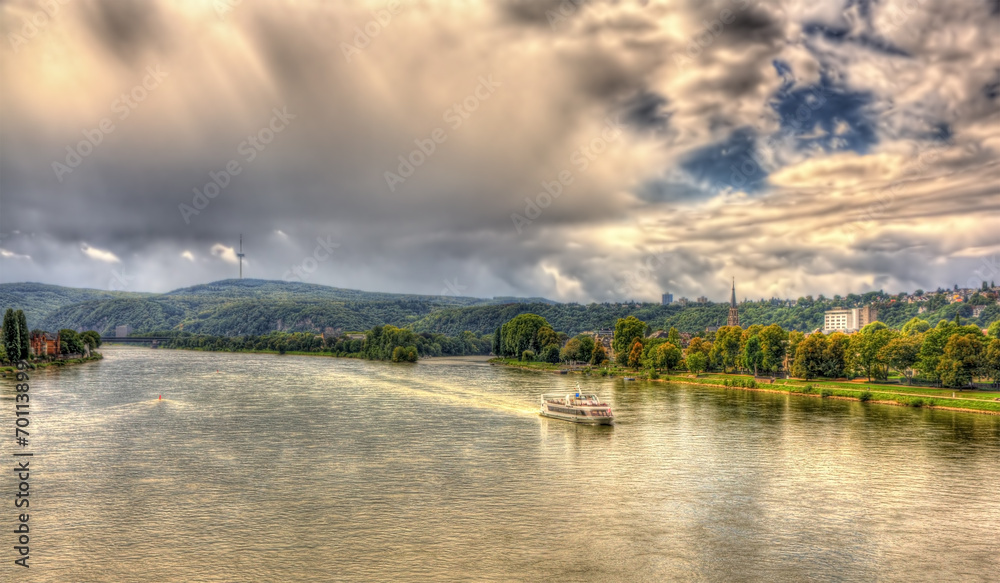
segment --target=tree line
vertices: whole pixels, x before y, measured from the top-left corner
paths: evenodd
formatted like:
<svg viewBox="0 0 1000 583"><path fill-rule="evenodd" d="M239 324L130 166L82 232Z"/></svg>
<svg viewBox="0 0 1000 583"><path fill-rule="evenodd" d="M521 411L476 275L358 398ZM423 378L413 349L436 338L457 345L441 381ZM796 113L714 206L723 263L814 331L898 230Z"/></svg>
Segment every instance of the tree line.
<svg viewBox="0 0 1000 583"><path fill-rule="evenodd" d="M976 325L961 325L960 320L941 320L933 329L927 320L913 318L897 330L877 321L850 335L841 332L805 334L799 331L787 331L779 325L722 326L715 332L693 337L683 350L680 333L672 327L665 338L649 337L649 325L632 315L616 320L611 345L616 365L624 368L649 370L654 374L661 370L684 369L694 373L713 371L775 374L785 371L798 378L866 378L870 381L886 381L894 371L909 384L915 380L947 387L959 388L969 386L977 379L1000 383L1000 321L993 322L985 333ZM555 331L545 318L536 314L520 314L495 329L493 340L493 353L500 357L549 362L582 362L600 366L608 364L611 360L592 335L583 334L572 337Z"/></svg>
<svg viewBox="0 0 1000 583"><path fill-rule="evenodd" d="M342 334L325 337L311 332L273 332L259 335L219 336L184 333L173 333L171 339L161 345L166 348L191 349L238 352L249 351L265 351L283 354L289 352L326 353L335 356L399 362L415 362L419 357L478 355L489 354L491 342L490 337L479 337L468 331L454 338L440 334L420 333L390 325L372 327L360 338L354 334Z"/></svg>

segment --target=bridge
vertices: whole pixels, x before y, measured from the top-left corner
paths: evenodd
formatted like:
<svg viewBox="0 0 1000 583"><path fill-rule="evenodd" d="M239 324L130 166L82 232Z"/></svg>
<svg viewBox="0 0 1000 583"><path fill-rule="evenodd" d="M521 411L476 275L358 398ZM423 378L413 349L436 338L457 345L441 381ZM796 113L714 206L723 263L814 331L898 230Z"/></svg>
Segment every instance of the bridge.
<svg viewBox="0 0 1000 583"><path fill-rule="evenodd" d="M155 346L162 342L166 342L172 339L169 337L141 337L131 336L127 337L103 336L101 338L102 343L113 343L136 344L149 344Z"/></svg>

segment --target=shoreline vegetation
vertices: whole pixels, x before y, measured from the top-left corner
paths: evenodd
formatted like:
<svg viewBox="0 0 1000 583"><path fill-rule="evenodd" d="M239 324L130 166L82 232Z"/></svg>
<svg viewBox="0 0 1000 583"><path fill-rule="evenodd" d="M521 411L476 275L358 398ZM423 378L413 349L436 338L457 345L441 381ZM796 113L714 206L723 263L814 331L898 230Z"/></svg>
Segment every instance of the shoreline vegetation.
<svg viewBox="0 0 1000 583"><path fill-rule="evenodd" d="M65 366L89 363L102 360L104 358L102 354L98 352L92 352L90 356L86 357L79 357L42 361L29 361L29 367L35 370L44 369L52 367L60 368ZM0 367L0 375L5 376L9 374L14 374L17 370L15 365L5 365Z"/></svg>
<svg viewBox="0 0 1000 583"><path fill-rule="evenodd" d="M773 379L773 383L761 382L751 375L721 373L683 374L659 374L652 376L646 371L633 371L614 366L569 365L541 362L526 362L513 358L490 358L490 364L542 373L569 374L579 374L612 378L630 378L650 382L665 382L820 398L825 398L901 406L1000 415L1000 391L958 390L857 381L815 379L808 381L797 379Z"/></svg>
<svg viewBox="0 0 1000 583"><path fill-rule="evenodd" d="M494 364L565 373L572 369L586 374L665 381L900 405L918 408L942 408L1000 414L1000 319L986 329L963 324L958 316L954 321L941 320L935 325L915 317L897 331L876 320L849 334L841 331L805 333L785 330L777 324L741 327L734 300L728 325L706 331L705 336L683 336L675 329L653 331L648 324L632 316L617 320L614 329L572 336L554 330L545 318L535 314L520 314L495 330L493 341Z"/></svg>
<svg viewBox="0 0 1000 583"><path fill-rule="evenodd" d="M489 355L491 343L490 336L478 337L470 331L456 337L450 337L442 334L416 333L411 330L387 325L375 327L362 333L344 333L328 336L304 332L274 332L262 335L250 335L229 337L187 334L173 334L170 339L161 344L160 348L209 351L312 355L317 355L397 362L415 362L420 358L443 356Z"/></svg>

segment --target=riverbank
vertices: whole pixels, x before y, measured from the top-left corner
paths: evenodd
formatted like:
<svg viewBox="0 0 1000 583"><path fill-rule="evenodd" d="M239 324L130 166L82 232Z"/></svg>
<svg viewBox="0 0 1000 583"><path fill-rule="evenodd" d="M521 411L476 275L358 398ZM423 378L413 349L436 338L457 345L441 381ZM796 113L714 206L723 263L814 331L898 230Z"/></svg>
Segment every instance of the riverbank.
<svg viewBox="0 0 1000 583"><path fill-rule="evenodd" d="M31 367L37 370L52 367L61 367L71 365L84 364L90 362L98 361L103 359L103 354L95 352L90 357L80 358L72 358L49 361L31 362ZM4 366L0 368L0 375L5 377L16 372L15 366Z"/></svg>
<svg viewBox="0 0 1000 583"><path fill-rule="evenodd" d="M708 373L699 375L683 374L664 374L652 379L646 371L630 371L614 367L603 368L586 366L570 367L563 365L495 358L491 360L491 364L541 372L580 374L609 377L629 377L651 382L668 382L703 385L731 389L788 394L816 398L826 398L921 408L928 408L1000 415L1000 392L988 391L966 391L861 382L826 380L775 379L772 384L759 383L750 375Z"/></svg>

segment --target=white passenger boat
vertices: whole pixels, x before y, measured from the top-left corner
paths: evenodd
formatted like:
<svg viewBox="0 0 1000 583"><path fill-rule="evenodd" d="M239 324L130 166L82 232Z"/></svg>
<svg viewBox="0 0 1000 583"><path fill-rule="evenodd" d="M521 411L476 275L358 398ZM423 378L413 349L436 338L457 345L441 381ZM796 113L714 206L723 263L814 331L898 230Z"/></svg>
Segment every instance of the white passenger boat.
<svg viewBox="0 0 1000 583"><path fill-rule="evenodd" d="M584 394L577 385L576 392L568 394L554 393L542 394L541 399L541 406L540 415L578 423L593 424L612 424L614 417L609 404L604 402L595 394Z"/></svg>

